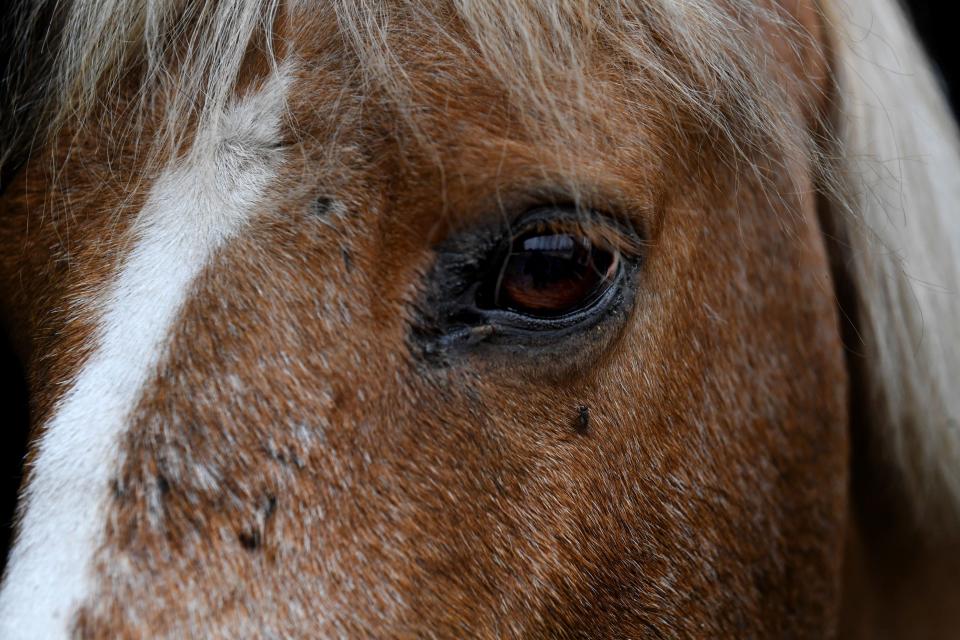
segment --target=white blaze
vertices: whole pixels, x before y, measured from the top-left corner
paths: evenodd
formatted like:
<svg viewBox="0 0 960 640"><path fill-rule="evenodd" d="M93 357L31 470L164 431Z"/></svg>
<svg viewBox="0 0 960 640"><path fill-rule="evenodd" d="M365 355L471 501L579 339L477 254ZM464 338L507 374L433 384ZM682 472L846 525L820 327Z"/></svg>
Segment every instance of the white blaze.
<svg viewBox="0 0 960 640"><path fill-rule="evenodd" d="M0 639L68 637L74 613L95 588L93 572L94 554L103 541L110 484L120 469L120 444L130 418L160 358L195 279L216 252L254 216L281 160L274 149L285 104L288 73L279 73L254 94L237 103L215 123L198 133L192 152L177 166L167 171L153 184L146 204L133 225L131 247L94 310L99 320L94 339L94 350L55 409L40 438L25 495L25 512L0 591Z"/></svg>

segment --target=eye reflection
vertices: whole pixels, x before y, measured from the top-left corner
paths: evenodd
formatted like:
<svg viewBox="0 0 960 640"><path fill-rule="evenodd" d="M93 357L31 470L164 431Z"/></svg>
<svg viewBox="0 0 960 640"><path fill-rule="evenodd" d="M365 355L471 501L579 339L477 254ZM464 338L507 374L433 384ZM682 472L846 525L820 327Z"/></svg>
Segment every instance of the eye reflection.
<svg viewBox="0 0 960 640"><path fill-rule="evenodd" d="M483 306L509 310L531 316L547 318L561 316L586 307L600 296L613 282L620 265L620 258L617 251L580 234L548 229L539 229L522 234L512 242L496 274L496 281L486 288L493 291L488 297L489 303L485 305L483 299L477 300Z"/></svg>

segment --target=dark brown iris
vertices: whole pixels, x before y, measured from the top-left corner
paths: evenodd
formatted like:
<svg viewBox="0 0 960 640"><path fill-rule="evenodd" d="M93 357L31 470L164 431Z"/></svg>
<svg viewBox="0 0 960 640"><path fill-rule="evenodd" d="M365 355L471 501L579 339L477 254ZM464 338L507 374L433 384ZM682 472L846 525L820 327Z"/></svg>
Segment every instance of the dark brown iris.
<svg viewBox="0 0 960 640"><path fill-rule="evenodd" d="M540 317L554 317L563 315L585 307L600 296L612 282L619 266L617 252L596 244L586 237L573 233L538 231L523 235L514 241L501 267L493 298L494 306Z"/></svg>

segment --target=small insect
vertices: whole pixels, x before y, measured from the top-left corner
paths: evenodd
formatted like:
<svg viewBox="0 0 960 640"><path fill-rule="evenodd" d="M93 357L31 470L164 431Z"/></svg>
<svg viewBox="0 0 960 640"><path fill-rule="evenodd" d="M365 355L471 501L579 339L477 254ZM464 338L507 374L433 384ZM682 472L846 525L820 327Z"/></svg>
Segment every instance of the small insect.
<svg viewBox="0 0 960 640"><path fill-rule="evenodd" d="M586 405L578 405L577 408L578 414L574 424L574 428L577 433L583 435L589 432L589 427L590 418L589 407Z"/></svg>

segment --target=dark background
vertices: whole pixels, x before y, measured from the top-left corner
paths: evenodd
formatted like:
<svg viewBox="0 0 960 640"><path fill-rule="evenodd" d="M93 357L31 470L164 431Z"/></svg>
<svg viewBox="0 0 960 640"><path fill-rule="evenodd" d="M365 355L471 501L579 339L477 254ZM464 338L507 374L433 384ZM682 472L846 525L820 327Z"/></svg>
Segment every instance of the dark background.
<svg viewBox="0 0 960 640"><path fill-rule="evenodd" d="M10 523L12 518L25 443L27 418L26 391L21 368L7 342L3 330L0 326L0 571L5 563ZM941 0L913 0L906 3L913 16L918 30L943 80L944 85L956 113L960 107L960 58L957 54L955 21L948 17L952 3ZM3 3L0 7L0 25L9 24L9 3ZM8 68L7 54L0 40L0 69Z"/></svg>
<svg viewBox="0 0 960 640"><path fill-rule="evenodd" d="M915 25L935 65L940 71L955 114L960 113L960 58L956 44L958 36L956 19L948 18L952 13L951 9L956 10L957 6L954 2L941 0L913 0L906 3L913 16Z"/></svg>

